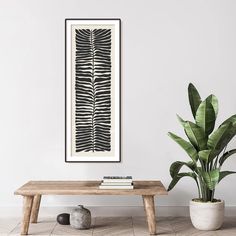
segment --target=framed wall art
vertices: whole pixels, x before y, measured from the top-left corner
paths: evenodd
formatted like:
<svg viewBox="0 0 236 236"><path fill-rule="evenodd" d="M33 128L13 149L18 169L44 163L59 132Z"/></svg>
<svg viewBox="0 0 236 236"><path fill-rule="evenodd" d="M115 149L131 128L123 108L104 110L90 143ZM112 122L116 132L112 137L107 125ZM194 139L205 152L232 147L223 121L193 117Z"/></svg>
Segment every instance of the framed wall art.
<svg viewBox="0 0 236 236"><path fill-rule="evenodd" d="M120 66L121 23L120 19L66 19L65 24L66 72L66 87L65 91L66 95L66 99L65 103L66 107L65 128L66 133L65 158L65 162L120 162L121 158L121 117L120 90L121 79L120 78Z"/></svg>

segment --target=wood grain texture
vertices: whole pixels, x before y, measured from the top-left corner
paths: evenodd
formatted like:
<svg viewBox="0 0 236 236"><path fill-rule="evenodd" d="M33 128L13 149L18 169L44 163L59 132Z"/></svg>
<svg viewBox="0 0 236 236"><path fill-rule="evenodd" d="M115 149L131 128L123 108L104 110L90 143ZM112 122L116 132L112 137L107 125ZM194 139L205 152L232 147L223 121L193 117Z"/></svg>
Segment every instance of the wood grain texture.
<svg viewBox="0 0 236 236"><path fill-rule="evenodd" d="M31 223L37 223L39 210L41 201L41 195L35 195L33 201L33 203L31 215Z"/></svg>
<svg viewBox="0 0 236 236"><path fill-rule="evenodd" d="M161 182L152 180L150 181L134 181L134 189L130 190L105 190L99 189L99 185L101 181L31 181L27 183L14 192L17 195L167 195L167 191Z"/></svg>
<svg viewBox="0 0 236 236"><path fill-rule="evenodd" d="M113 189L107 190L99 189L99 185L102 181L30 181L15 191L15 194L24 196L24 210L22 224L22 235L26 235L28 232L30 217L31 215L31 222L36 223L37 221L41 198L41 195L142 195L146 212L148 225L150 234L156 234L156 223L155 219L154 198L155 195L167 195L167 191L160 181L153 180L149 181L133 181L134 189L130 190L124 190L120 189L114 190Z"/></svg>
<svg viewBox="0 0 236 236"><path fill-rule="evenodd" d="M155 213L154 196L148 195L144 195L143 198L145 210L147 218L148 227L149 229L149 233L152 235L156 235L156 224Z"/></svg>
<svg viewBox="0 0 236 236"><path fill-rule="evenodd" d="M21 235L27 235L28 233L29 226L31 213L33 201L33 196L24 196L23 203L23 216L21 228Z"/></svg>

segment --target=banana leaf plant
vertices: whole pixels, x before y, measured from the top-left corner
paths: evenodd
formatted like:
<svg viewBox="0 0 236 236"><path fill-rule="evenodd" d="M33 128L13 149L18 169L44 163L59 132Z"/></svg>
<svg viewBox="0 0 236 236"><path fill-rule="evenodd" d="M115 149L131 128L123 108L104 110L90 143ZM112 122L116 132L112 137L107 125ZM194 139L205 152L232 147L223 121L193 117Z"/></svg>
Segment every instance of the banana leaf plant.
<svg viewBox="0 0 236 236"><path fill-rule="evenodd" d="M177 115L179 121L183 128L188 139L188 141L170 132L168 134L172 139L184 149L190 158L190 161L186 162L182 161L175 161L170 167L170 173L172 180L168 187L168 191L174 188L174 187L182 177L191 177L196 183L198 190L199 200L205 202L211 201L212 202L216 201L214 198L215 189L218 183L225 177L236 172L232 171L222 171L221 168L225 161L232 155L236 153L236 149L226 151L227 145L236 134L236 115L233 115L223 122L218 128L214 130L218 111L218 100L215 95L211 94L203 101L194 85L190 83L188 87L188 93L189 101L194 120L194 122L188 121L183 119ZM190 170L186 172L181 170L184 166Z"/></svg>

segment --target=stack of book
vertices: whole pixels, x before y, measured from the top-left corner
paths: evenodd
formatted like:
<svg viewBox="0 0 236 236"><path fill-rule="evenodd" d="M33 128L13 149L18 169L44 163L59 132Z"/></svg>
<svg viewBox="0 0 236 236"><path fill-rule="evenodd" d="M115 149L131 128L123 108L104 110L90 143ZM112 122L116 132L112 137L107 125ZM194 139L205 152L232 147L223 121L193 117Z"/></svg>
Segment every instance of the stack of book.
<svg viewBox="0 0 236 236"><path fill-rule="evenodd" d="M100 185L99 186L100 189L133 189L133 187L132 176L104 176L102 181Z"/></svg>

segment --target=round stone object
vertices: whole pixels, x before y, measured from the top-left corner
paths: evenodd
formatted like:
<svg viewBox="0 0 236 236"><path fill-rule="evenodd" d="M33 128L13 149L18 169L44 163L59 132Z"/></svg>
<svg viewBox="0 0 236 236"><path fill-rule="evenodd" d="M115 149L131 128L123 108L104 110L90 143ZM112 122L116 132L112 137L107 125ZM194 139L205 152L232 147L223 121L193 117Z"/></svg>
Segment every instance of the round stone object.
<svg viewBox="0 0 236 236"><path fill-rule="evenodd" d="M91 226L91 214L89 210L85 208L81 205L79 205L78 208L77 208L73 210L72 211L70 215L70 223L73 228L78 229L89 229Z"/></svg>
<svg viewBox="0 0 236 236"><path fill-rule="evenodd" d="M70 214L66 213L61 213L63 214L59 214L57 217L57 222L62 225L70 225Z"/></svg>

